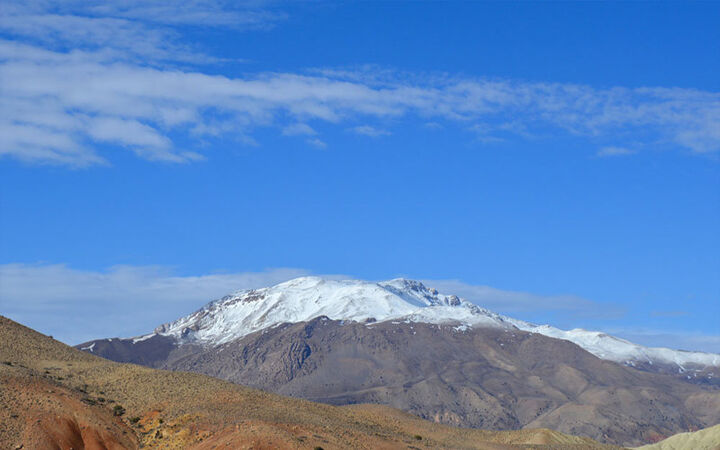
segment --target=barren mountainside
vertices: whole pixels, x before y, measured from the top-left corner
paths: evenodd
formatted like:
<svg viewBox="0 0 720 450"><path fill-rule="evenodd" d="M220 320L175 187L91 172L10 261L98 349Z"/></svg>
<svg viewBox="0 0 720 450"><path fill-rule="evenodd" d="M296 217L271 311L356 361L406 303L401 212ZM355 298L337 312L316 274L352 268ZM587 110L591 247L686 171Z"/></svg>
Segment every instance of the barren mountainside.
<svg viewBox="0 0 720 450"><path fill-rule="evenodd" d="M702 388L666 375L645 372L597 358L573 343L515 329L497 328L465 328L456 324L434 324L392 321L363 323L336 321L321 317L307 322L281 325L250 334L234 341L210 347L197 344L177 345L170 336L154 336L135 343L127 340L97 341L93 349L95 353L160 368L197 372L282 394L338 405L361 403L375 403L389 405L437 422L488 429L514 429L546 427L615 444L636 445L652 442L676 433L720 423L720 390L713 387Z"/></svg>
<svg viewBox="0 0 720 450"><path fill-rule="evenodd" d="M79 351L0 316L0 448L44 449L95 448L117 449L150 448L180 449L243 448L344 448L387 449L418 448L462 448L493 449L531 448L590 449L610 448L584 438L576 437L545 429L499 432L463 429L435 424L387 407L363 405L342 408L271 394L197 374L157 370L129 364L119 364Z"/></svg>

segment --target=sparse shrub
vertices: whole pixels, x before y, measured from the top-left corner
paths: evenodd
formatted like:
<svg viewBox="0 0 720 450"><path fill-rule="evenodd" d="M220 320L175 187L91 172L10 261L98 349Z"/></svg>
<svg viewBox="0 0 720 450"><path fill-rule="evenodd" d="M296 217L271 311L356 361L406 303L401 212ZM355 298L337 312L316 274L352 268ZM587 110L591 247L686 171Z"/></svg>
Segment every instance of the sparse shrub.
<svg viewBox="0 0 720 450"><path fill-rule="evenodd" d="M10 366L12 366L12 362L8 361L4 361L3 364Z"/></svg>
<svg viewBox="0 0 720 450"><path fill-rule="evenodd" d="M163 422L164 422L162 418L159 418L158 421L159 424L163 424Z"/></svg>
<svg viewBox="0 0 720 450"><path fill-rule="evenodd" d="M85 402L85 403L93 406L97 404L97 402L93 399L86 397L87 398L83 398L82 401Z"/></svg>
<svg viewBox="0 0 720 450"><path fill-rule="evenodd" d="M99 402L103 403L107 400L103 397L98 397L97 400Z"/></svg>
<svg viewBox="0 0 720 450"><path fill-rule="evenodd" d="M116 416L122 416L126 411L124 407L118 404L113 407L113 415Z"/></svg>
<svg viewBox="0 0 720 450"><path fill-rule="evenodd" d="M316 446L315 445L314 450L324 450L323 447L319 446Z"/></svg>
<svg viewBox="0 0 720 450"><path fill-rule="evenodd" d="M418 440L422 440L423 439L422 436L418 435L414 435L414 439Z"/></svg>
<svg viewBox="0 0 720 450"><path fill-rule="evenodd" d="M140 421L140 417L137 417L137 416L129 419L129 420L132 424L136 424Z"/></svg>

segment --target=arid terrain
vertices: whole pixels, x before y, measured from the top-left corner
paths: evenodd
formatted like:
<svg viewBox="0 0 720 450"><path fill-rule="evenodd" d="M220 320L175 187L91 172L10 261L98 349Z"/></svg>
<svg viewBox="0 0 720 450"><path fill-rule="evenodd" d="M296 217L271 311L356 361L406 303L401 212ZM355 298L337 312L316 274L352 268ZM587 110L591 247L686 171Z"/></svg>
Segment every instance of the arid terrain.
<svg viewBox="0 0 720 450"><path fill-rule="evenodd" d="M371 403L388 405L436 422L483 429L512 430L527 428L548 428L574 435L586 436L605 443L631 446L647 444L681 432L707 427L720 422L720 388L684 382L673 376L644 371L600 359L571 342L526 332L480 327L462 330L455 326L420 323L386 322L367 324L318 318L311 321L268 328L228 343L213 347L176 344L170 336L154 336L144 340L118 339L93 341L92 353L114 360L142 364L158 368L196 372L281 394L336 405Z"/></svg>
<svg viewBox="0 0 720 450"><path fill-rule="evenodd" d="M198 374L164 371L128 364L116 363L79 351L0 316L0 424L0 448L47 449L195 448L200 449L223 448L374 448L547 448L588 449L615 448L583 438L545 429L532 429L504 432L457 428L433 423L388 407L376 405L330 406L268 393Z"/></svg>
<svg viewBox="0 0 720 450"><path fill-rule="evenodd" d="M711 427L693 432L681 433L677 434L659 442L636 448L639 450L720 450L720 425Z"/></svg>

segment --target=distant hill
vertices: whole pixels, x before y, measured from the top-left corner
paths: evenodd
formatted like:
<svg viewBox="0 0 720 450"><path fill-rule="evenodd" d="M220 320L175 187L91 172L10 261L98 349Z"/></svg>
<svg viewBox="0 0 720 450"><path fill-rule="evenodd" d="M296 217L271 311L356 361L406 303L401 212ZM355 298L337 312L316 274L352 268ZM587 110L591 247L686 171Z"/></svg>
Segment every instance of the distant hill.
<svg viewBox="0 0 720 450"><path fill-rule="evenodd" d="M114 363L74 349L1 316L0 318L0 447L13 449L98 448L118 449L153 448L258 448L521 448L531 445L541 448L593 449L608 448L587 438L576 437L545 429L499 432L464 429L435 424L390 408L374 405L357 405L341 408L267 393L197 374L156 370L129 364Z"/></svg>

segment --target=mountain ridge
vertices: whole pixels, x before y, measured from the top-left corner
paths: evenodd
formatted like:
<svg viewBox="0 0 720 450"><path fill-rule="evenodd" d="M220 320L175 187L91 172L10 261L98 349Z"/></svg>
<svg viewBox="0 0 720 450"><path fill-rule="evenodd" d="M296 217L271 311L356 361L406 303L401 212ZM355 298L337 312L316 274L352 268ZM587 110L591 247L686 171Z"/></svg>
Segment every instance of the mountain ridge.
<svg viewBox="0 0 720 450"><path fill-rule="evenodd" d="M495 313L457 296L442 294L418 281L401 278L376 283L358 280L330 280L317 277L300 277L270 287L240 291L213 301L191 314L159 326L152 333L134 338L135 342L156 335L175 336L182 341L213 345L229 342L259 330L285 323L296 323L323 316L336 320L375 321L405 321L433 323L459 322L460 327L488 327L513 328L571 341L601 358L632 366L662 364L675 366L681 373L711 366L720 368L720 354L642 346L603 332L580 329L563 330L547 325L539 325ZM715 377L711 372L704 376Z"/></svg>

